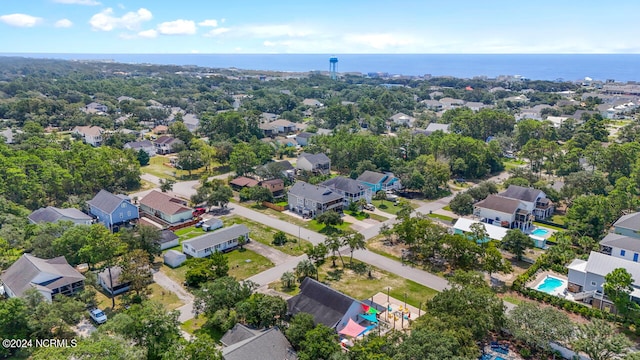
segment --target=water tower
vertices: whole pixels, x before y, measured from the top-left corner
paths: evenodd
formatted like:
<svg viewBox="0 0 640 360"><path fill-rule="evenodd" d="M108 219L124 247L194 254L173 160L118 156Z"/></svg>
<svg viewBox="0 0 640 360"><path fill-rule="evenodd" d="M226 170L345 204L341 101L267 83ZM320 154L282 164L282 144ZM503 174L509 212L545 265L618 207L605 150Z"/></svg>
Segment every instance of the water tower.
<svg viewBox="0 0 640 360"><path fill-rule="evenodd" d="M337 69L338 58L336 57L332 57L329 59L330 65L330 75L333 80L337 79L337 73L336 75Z"/></svg>

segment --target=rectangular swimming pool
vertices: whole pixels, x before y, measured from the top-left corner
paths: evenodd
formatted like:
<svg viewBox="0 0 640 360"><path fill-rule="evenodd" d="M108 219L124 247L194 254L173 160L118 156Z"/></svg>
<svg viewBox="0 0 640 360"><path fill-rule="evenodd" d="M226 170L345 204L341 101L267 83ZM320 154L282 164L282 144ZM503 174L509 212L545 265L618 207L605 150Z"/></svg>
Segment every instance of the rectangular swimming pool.
<svg viewBox="0 0 640 360"><path fill-rule="evenodd" d="M536 290L550 294L556 295L562 292L566 287L566 283L564 280L551 276L547 276L536 288Z"/></svg>

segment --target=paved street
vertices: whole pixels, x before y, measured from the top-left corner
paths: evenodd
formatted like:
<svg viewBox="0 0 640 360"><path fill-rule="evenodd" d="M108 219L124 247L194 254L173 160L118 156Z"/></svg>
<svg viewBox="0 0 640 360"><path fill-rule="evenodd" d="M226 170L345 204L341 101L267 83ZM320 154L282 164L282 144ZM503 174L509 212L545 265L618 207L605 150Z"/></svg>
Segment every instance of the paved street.
<svg viewBox="0 0 640 360"><path fill-rule="evenodd" d="M192 318L193 318L193 306L194 296L183 288L181 284L179 284L165 275L162 271L156 271L153 275L154 281L163 288L176 294L179 299L185 304L177 309L180 313L179 320L182 323Z"/></svg>

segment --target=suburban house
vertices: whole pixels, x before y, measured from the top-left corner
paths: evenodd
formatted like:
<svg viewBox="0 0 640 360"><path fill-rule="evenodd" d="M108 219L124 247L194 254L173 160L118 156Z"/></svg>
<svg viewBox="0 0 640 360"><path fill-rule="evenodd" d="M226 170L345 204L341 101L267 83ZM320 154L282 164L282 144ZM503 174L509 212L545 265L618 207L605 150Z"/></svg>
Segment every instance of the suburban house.
<svg viewBox="0 0 640 360"><path fill-rule="evenodd" d="M49 207L37 209L28 216L28 220L33 224L44 223L49 222L70 221L76 224L90 225L93 219L92 217L75 208L59 208L51 206L47 206Z"/></svg>
<svg viewBox="0 0 640 360"><path fill-rule="evenodd" d="M441 131L444 133L450 133L450 124L449 124L430 123L421 133L422 133L428 136L437 131Z"/></svg>
<svg viewBox="0 0 640 360"><path fill-rule="evenodd" d="M308 98L303 100L303 105L312 107L316 107L318 108L324 106L323 103L322 103L316 99L315 99Z"/></svg>
<svg viewBox="0 0 640 360"><path fill-rule="evenodd" d="M623 259L635 262L640 262L640 237L634 237L613 233L608 233L600 242L600 251L604 254Z"/></svg>
<svg viewBox="0 0 640 360"><path fill-rule="evenodd" d="M276 327L260 330L250 329L238 322L233 328L228 331L220 340L224 347L221 349L223 360L271 359L294 360L298 358L295 351L289 342L280 330Z"/></svg>
<svg viewBox="0 0 640 360"><path fill-rule="evenodd" d="M260 182L254 179L242 176L240 176L233 179L233 180L229 182L230 185L234 190L239 191L246 187L247 188L258 186L259 183Z"/></svg>
<svg viewBox="0 0 640 360"><path fill-rule="evenodd" d="M165 264L173 268L175 268L181 266L186 260L186 255L183 253L179 251L175 250L168 250L163 256L163 260Z"/></svg>
<svg viewBox="0 0 640 360"><path fill-rule="evenodd" d="M309 139L310 139L317 134L306 132L301 132L295 136L295 139L299 146L307 146L309 143Z"/></svg>
<svg viewBox="0 0 640 360"><path fill-rule="evenodd" d="M82 111L88 114L104 114L108 112L108 108L106 105L95 102L92 102L81 108Z"/></svg>
<svg viewBox="0 0 640 360"><path fill-rule="evenodd" d="M438 101L442 104L442 109L444 110L448 110L464 106L465 102L464 100L451 98L449 97L444 97L446 98L442 98Z"/></svg>
<svg viewBox="0 0 640 360"><path fill-rule="evenodd" d="M91 214L97 217L98 221L111 230L116 231L119 225L139 218L139 211L138 207L132 204L129 198L125 195L115 195L105 190L101 190L94 198L87 202Z"/></svg>
<svg viewBox="0 0 640 360"><path fill-rule="evenodd" d="M199 125L200 121L198 117L194 114L187 114L183 115L183 122L187 128L190 132L195 132L197 129Z"/></svg>
<svg viewBox="0 0 640 360"><path fill-rule="evenodd" d="M576 259L567 266L568 270L568 284L567 289L572 295L575 300L591 301L594 307L605 307L611 309L612 307L611 301L605 297L603 286L606 275L618 268L623 268L631 274L633 281L632 285L633 289L630 295L631 300L640 304L640 263L631 261L618 257L592 251L587 261Z"/></svg>
<svg viewBox="0 0 640 360"><path fill-rule="evenodd" d="M186 241L182 242L183 251L184 253L193 257L202 258L210 255L215 252L225 252L233 249L239 245L238 239L242 237L247 241L249 241L249 228L243 224L235 224L231 226L214 232L205 234Z"/></svg>
<svg viewBox="0 0 640 360"><path fill-rule="evenodd" d="M441 103L437 100L430 99L420 101L421 105L422 104L428 109L434 111L438 111L442 109L442 103Z"/></svg>
<svg viewBox="0 0 640 360"><path fill-rule="evenodd" d="M411 127L413 124L415 120L415 118L406 114L400 112L390 117L388 120L397 125L403 125Z"/></svg>
<svg viewBox="0 0 640 360"><path fill-rule="evenodd" d="M542 190L514 185L510 185L507 189L499 194L502 197L514 199L521 201L525 206L526 210L533 214L535 216L536 220L548 218L554 213L554 205Z"/></svg>
<svg viewBox="0 0 640 360"><path fill-rule="evenodd" d="M491 194L486 199L474 204L474 215L480 217L482 222L508 228L518 228L525 231L531 227L535 217L526 209L526 205L522 201L505 197L499 195Z"/></svg>
<svg viewBox="0 0 640 360"><path fill-rule="evenodd" d="M640 212L633 213L621 216L613 225L615 233L632 237L640 239Z"/></svg>
<svg viewBox="0 0 640 360"><path fill-rule="evenodd" d="M322 324L335 330L340 334L352 337L356 337L366 331L366 327L373 322L377 322L375 315L380 309L376 306L369 306L362 302L329 287L307 276L300 285L300 292L293 297L287 300L289 314L293 316L299 313L307 313L313 316L315 324ZM373 315L366 314L369 308L377 308Z"/></svg>
<svg viewBox="0 0 640 360"><path fill-rule="evenodd" d="M21 130L8 128L4 130L0 131L0 137L4 137L5 141L6 144L10 144L14 143L14 135L23 133Z"/></svg>
<svg viewBox="0 0 640 360"><path fill-rule="evenodd" d="M73 134L77 134L82 138L84 142L93 146L96 147L101 145L103 141L103 134L105 130L103 128L96 126L76 126L72 131Z"/></svg>
<svg viewBox="0 0 640 360"><path fill-rule="evenodd" d="M139 201L140 210L147 214L160 219L169 224L175 224L190 220L192 219L192 215L193 209L187 206L187 201L181 199L156 190L153 190L141 199Z"/></svg>
<svg viewBox="0 0 640 360"><path fill-rule="evenodd" d="M98 282L102 287L105 291L111 295L117 295L125 292L129 290L131 282L121 282L122 268L119 266L114 266L112 267L108 267L104 269L98 273Z"/></svg>
<svg viewBox="0 0 640 360"><path fill-rule="evenodd" d="M180 140L167 135L164 135L157 138L154 142L157 154L167 154L175 152L175 148L177 144L180 144L184 143Z"/></svg>
<svg viewBox="0 0 640 360"><path fill-rule="evenodd" d="M265 180L260 182L260 186L261 186L267 189L271 192L273 196L278 196L282 194L284 190L285 186L284 181L283 179L273 179L269 180Z"/></svg>
<svg viewBox="0 0 640 360"><path fill-rule="evenodd" d="M356 180L365 185L369 187L373 193L380 191L396 190L400 190L402 187L399 177L398 179L393 173L389 172L382 173L373 171L365 170Z"/></svg>
<svg viewBox="0 0 640 360"><path fill-rule="evenodd" d="M480 221L463 218L459 218L453 226L452 229L455 234L461 234L468 235L472 233L472 228L470 227L474 224L482 224L487 232L488 237L479 241L483 243L493 240L501 241L507 233L508 229L503 227L480 222Z"/></svg>
<svg viewBox="0 0 640 360"><path fill-rule="evenodd" d="M160 250L165 250L179 245L179 238L173 231L166 229L162 230L161 231L161 237L159 240Z"/></svg>
<svg viewBox="0 0 640 360"><path fill-rule="evenodd" d="M289 210L304 216L314 217L328 211L341 211L344 203L344 196L327 187L320 185L313 185L302 181L298 181L288 190L288 204Z"/></svg>
<svg viewBox="0 0 640 360"><path fill-rule="evenodd" d="M324 186L343 196L343 206L347 206L353 202L357 202L361 199L365 199L366 203L370 203L372 199L372 192L370 187L356 180L342 176L338 176L320 183L320 185Z"/></svg>
<svg viewBox="0 0 640 360"><path fill-rule="evenodd" d="M131 149L137 152L141 150L145 151L150 157L155 156L156 154L156 148L154 144L154 143L149 140L143 140L141 141L129 142L123 145L124 149Z"/></svg>
<svg viewBox="0 0 640 360"><path fill-rule="evenodd" d="M35 289L43 295L46 300L50 302L56 295L60 294L69 296L78 293L84 289L84 285L85 277L75 269L71 267L63 256L50 259L41 259L29 254L23 254L21 258L14 263L4 272L0 276L0 289L9 297L23 297L26 290Z"/></svg>
<svg viewBox="0 0 640 360"><path fill-rule="evenodd" d="M303 152L298 156L296 164L296 169L325 175L330 173L330 159L323 153L312 154Z"/></svg>
<svg viewBox="0 0 640 360"><path fill-rule="evenodd" d="M157 135L163 135L168 133L168 126L164 125L156 125L152 130L153 133Z"/></svg>
<svg viewBox="0 0 640 360"><path fill-rule="evenodd" d="M481 102L466 102L465 105L467 107L472 110L472 111L477 112L484 108L491 107Z"/></svg>

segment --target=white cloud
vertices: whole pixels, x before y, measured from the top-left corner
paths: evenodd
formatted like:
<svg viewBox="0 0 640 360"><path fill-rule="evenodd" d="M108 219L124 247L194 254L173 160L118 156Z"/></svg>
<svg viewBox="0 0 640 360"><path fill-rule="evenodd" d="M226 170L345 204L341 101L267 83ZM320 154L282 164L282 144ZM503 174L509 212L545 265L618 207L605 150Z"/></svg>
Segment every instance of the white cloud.
<svg viewBox="0 0 640 360"><path fill-rule="evenodd" d="M93 0L53 0L53 2L63 4L85 5L92 6L100 5L101 3L97 1Z"/></svg>
<svg viewBox="0 0 640 360"><path fill-rule="evenodd" d="M135 12L129 12L120 17L113 16L113 8L108 8L92 16L89 22L94 30L109 31L118 28L124 28L130 30L135 30L139 29L141 23L152 19L152 13L148 10L144 8L140 8Z"/></svg>
<svg viewBox="0 0 640 360"><path fill-rule="evenodd" d="M160 23L157 28L159 33L165 35L191 35L195 34L197 30L195 22L190 20L179 19L174 21Z"/></svg>
<svg viewBox="0 0 640 360"><path fill-rule="evenodd" d="M32 27L42 22L42 18L29 15L25 14L15 13L17 14L9 14L0 16L0 20L8 25L19 27Z"/></svg>
<svg viewBox="0 0 640 360"><path fill-rule="evenodd" d="M68 28L73 26L73 24L69 19L63 18L65 19L61 19L55 22L54 26L58 28Z"/></svg>
<svg viewBox="0 0 640 360"><path fill-rule="evenodd" d="M218 25L218 21L214 19L209 19L198 23L199 26L208 27L217 27Z"/></svg>
<svg viewBox="0 0 640 360"><path fill-rule="evenodd" d="M312 34L313 32L309 30L296 26L287 24L277 24L275 25L253 25L245 27L239 29L239 32L245 34L256 37L268 38L275 37L304 37Z"/></svg>
<svg viewBox="0 0 640 360"><path fill-rule="evenodd" d="M263 42L263 45L267 47L273 47L278 45L278 43L270 41L269 42L268 40Z"/></svg>
<svg viewBox="0 0 640 360"><path fill-rule="evenodd" d="M150 30L146 30L138 32L137 36L139 37L146 38L153 38L157 37L158 33L155 29L148 29Z"/></svg>
<svg viewBox="0 0 640 360"><path fill-rule="evenodd" d="M215 37L221 35L230 31L232 29L228 28L220 27L222 28L219 28L213 29L204 35L204 36L209 37Z"/></svg>

